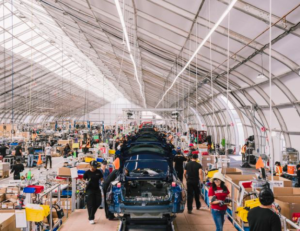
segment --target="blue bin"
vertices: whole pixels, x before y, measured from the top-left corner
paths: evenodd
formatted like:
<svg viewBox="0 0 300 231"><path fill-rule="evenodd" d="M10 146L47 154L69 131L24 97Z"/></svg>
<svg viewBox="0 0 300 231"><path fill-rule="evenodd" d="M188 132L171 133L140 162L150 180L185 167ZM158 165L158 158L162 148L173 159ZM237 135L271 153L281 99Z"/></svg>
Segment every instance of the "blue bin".
<svg viewBox="0 0 300 231"><path fill-rule="evenodd" d="M103 158L97 158L97 162L103 163L101 162L103 162Z"/></svg>
<svg viewBox="0 0 300 231"><path fill-rule="evenodd" d="M35 190L35 188L31 188L27 187L23 189L23 192L26 193L35 193L36 188Z"/></svg>
<svg viewBox="0 0 300 231"><path fill-rule="evenodd" d="M63 190L61 194L61 196L67 196L71 197L72 195L72 191L70 190Z"/></svg>
<svg viewBox="0 0 300 231"><path fill-rule="evenodd" d="M80 175L85 173L87 171L83 170L78 170L78 174Z"/></svg>

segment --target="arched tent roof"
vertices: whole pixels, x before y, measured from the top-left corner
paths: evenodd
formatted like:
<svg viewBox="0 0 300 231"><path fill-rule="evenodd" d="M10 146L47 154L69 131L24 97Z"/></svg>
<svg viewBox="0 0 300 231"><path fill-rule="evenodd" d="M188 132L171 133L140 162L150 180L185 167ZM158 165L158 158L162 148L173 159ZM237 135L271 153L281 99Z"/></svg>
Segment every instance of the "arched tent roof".
<svg viewBox="0 0 300 231"><path fill-rule="evenodd" d="M230 13L229 21L227 16L213 34L210 41L206 42L191 63L173 85L175 77L187 62L198 46L229 5L227 0L164 0L128 0L120 1L131 49L129 54L115 1L111 0L16 0L12 6L5 2L7 8L12 10L19 19L21 25L27 23L31 30L37 30L44 35L49 44L41 49L41 53L49 53L53 46L68 52L76 62L87 66L79 67L78 76L86 74L84 67L94 73L87 77L90 81L105 81L112 89L110 96L105 98L109 94L97 94L97 90L88 87L89 94L93 94L98 108L111 98L123 96L138 105L144 106L143 97L147 107L181 107L185 109L184 118L196 118L193 114L197 113L211 134L219 141L223 137L234 137L232 130L228 128L236 117L243 129L244 136L255 135L258 141L263 126L269 129L270 106L269 85L269 1L251 0L237 1ZM300 67L300 9L298 0L281 1L272 0L272 23L277 23L272 28L272 56L271 60L272 92L271 106L272 110L272 122L271 129L282 134L287 146L297 146L297 140L300 134L299 120L300 104L300 94L298 89L300 85L299 71ZM6 50L5 58L1 58L2 62L1 76L6 76L3 72L9 73L11 62L9 54L18 48L3 45L3 29L0 38L1 48ZM24 77L22 65L27 66L27 77L25 83L29 82L31 57L27 55L16 59L20 64L19 71ZM69 98L64 87L61 87L64 74L56 73L57 77L45 78L46 83L53 81L53 86L59 85L65 98ZM15 105L21 119L27 114L22 107L25 101L20 93L16 97L21 103ZM44 88L40 88L36 94L37 99L31 98L32 102L40 105L47 101L39 96ZM83 115L82 106L78 105L78 111L62 111L58 115L68 112L72 116ZM45 64L35 64L35 68L41 68L40 75L48 73L44 68ZM77 81L77 86L86 93L86 85ZM58 105L60 98L51 97L51 104ZM1 20L1 28L5 27L2 22L11 17L6 13ZM65 67L59 67L59 73L67 67L67 62L58 62ZM12 39L11 35L5 35L5 40L9 43ZM9 106L2 107L4 118ZM162 96L171 85L172 87L162 100ZM227 95L232 108L228 110ZM5 32L10 33L11 28L6 28ZM228 63L230 75L227 80ZM10 88L7 78L6 88ZM82 96L78 88L77 94ZM6 66L2 64L6 59ZM135 67L131 61L135 60ZM229 54L230 60L226 61ZM74 105L79 100L74 100ZM17 37L22 35L13 34Z"/></svg>

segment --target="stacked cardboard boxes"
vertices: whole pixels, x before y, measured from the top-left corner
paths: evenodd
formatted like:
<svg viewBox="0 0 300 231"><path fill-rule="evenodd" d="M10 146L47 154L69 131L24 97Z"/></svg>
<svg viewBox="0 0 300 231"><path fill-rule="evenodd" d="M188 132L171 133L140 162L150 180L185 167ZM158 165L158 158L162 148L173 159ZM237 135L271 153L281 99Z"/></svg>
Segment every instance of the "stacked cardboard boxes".
<svg viewBox="0 0 300 231"><path fill-rule="evenodd" d="M4 197L4 199L1 203L1 208L4 209L14 209L16 205L18 198L19 192L19 188L17 187L9 187L5 188L0 189L2 190L1 193L5 195L3 197L2 195L2 200ZM5 191L5 194L4 193Z"/></svg>

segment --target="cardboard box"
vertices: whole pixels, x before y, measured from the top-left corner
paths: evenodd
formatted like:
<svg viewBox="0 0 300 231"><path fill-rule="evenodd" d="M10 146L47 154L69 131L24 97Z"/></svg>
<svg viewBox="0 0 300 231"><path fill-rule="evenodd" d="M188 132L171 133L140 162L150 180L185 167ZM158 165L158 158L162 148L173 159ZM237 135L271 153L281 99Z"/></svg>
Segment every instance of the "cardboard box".
<svg viewBox="0 0 300 231"><path fill-rule="evenodd" d="M8 201L10 200L6 200L2 202L1 203L1 208L4 209L14 209L16 203L14 202Z"/></svg>
<svg viewBox="0 0 300 231"><path fill-rule="evenodd" d="M12 202L17 202L18 198L19 197L15 194L6 194L6 200L8 200Z"/></svg>
<svg viewBox="0 0 300 231"><path fill-rule="evenodd" d="M2 201L6 200L5 194L0 194L0 202L4 202Z"/></svg>
<svg viewBox="0 0 300 231"><path fill-rule="evenodd" d="M10 164L8 163L2 162L4 163L0 163L0 170L3 171L9 171L10 169Z"/></svg>
<svg viewBox="0 0 300 231"><path fill-rule="evenodd" d="M292 181L289 180L285 178L278 176L273 176L274 181L283 181L284 185L284 187L292 187L293 185L292 186ZM271 176L268 176L268 179L271 180Z"/></svg>
<svg viewBox="0 0 300 231"><path fill-rule="evenodd" d="M65 210L70 210L72 209L72 205L71 198L61 198L61 208Z"/></svg>
<svg viewBox="0 0 300 231"><path fill-rule="evenodd" d="M6 193L9 194L17 194L17 196L20 192L18 187L7 187Z"/></svg>
<svg viewBox="0 0 300 231"><path fill-rule="evenodd" d="M287 218L291 220L292 218L292 214L295 213L299 213L300 209L300 197L282 196L275 198L275 202L281 207L281 214Z"/></svg>
<svg viewBox="0 0 300 231"><path fill-rule="evenodd" d="M206 170L208 168L208 164L214 164L214 156L202 156L202 160L201 163L204 170Z"/></svg>
<svg viewBox="0 0 300 231"><path fill-rule="evenodd" d="M239 186L239 182L242 181L247 181L257 177L254 175L246 175L230 174L226 174L225 177L232 181L235 184ZM232 183L228 181L227 180L225 184L232 196L232 193L234 193L234 203L236 203L238 201L240 193L238 189L235 186L234 188L234 192L232 192ZM251 189L246 189L246 191L250 192L253 190ZM244 199L247 200L247 198ZM235 205L236 207L236 204Z"/></svg>
<svg viewBox="0 0 300 231"><path fill-rule="evenodd" d="M288 196L300 196L300 188L286 187L274 187L273 189L274 195L275 197Z"/></svg>
<svg viewBox="0 0 300 231"><path fill-rule="evenodd" d="M0 188L0 194L5 194L7 190L7 187L4 187Z"/></svg>
<svg viewBox="0 0 300 231"><path fill-rule="evenodd" d="M90 164L88 163L80 163L77 165L77 169L86 170L84 169L89 169L90 168Z"/></svg>
<svg viewBox="0 0 300 231"><path fill-rule="evenodd" d="M58 171L58 176L71 176L71 169L66 167L61 167L63 168L59 168Z"/></svg>
<svg viewBox="0 0 300 231"><path fill-rule="evenodd" d="M222 172L223 174L232 175L242 175L243 171L241 169L235 168L225 168L223 169L222 167Z"/></svg>
<svg viewBox="0 0 300 231"><path fill-rule="evenodd" d="M14 212L9 212L11 213L2 213L0 217L0 230L3 231L19 231L22 229L16 228L16 221Z"/></svg>

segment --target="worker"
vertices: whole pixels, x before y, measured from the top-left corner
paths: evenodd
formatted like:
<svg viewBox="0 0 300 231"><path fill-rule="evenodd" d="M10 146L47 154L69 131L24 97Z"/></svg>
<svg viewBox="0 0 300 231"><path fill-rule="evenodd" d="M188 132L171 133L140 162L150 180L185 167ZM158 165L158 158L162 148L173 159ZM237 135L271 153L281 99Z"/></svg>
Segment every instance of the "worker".
<svg viewBox="0 0 300 231"><path fill-rule="evenodd" d="M0 147L0 154L2 157L4 159L6 155L6 153L9 148L10 147L6 144L2 144Z"/></svg>
<svg viewBox="0 0 300 231"><path fill-rule="evenodd" d="M186 160L187 162L187 158L183 156L182 151L181 153L181 148L179 147L177 147L177 152L176 150L177 154L175 156L173 161L175 162L175 170L177 174L177 175L181 182L183 182L183 164Z"/></svg>
<svg viewBox="0 0 300 231"><path fill-rule="evenodd" d="M248 219L250 230L251 231L281 231L281 223L280 219L278 215L272 211L272 204L274 201L274 195L272 191L268 188L264 188L260 191L259 196L259 200L261 204L261 205L250 210L248 214Z"/></svg>
<svg viewBox="0 0 300 231"><path fill-rule="evenodd" d="M275 162L275 174L276 176L280 176L284 173L283 172L280 162L276 161L278 162Z"/></svg>
<svg viewBox="0 0 300 231"><path fill-rule="evenodd" d="M12 166L11 173L13 173L13 177L14 175L13 179L16 180L20 180L20 173L24 171L24 165L20 163L22 162L21 161L18 157L16 160L16 164Z"/></svg>
<svg viewBox="0 0 300 231"><path fill-rule="evenodd" d="M115 169L119 169L120 165L120 160L118 156L114 161L113 163L115 168Z"/></svg>
<svg viewBox="0 0 300 231"><path fill-rule="evenodd" d="M193 144L191 142L189 145L189 154L187 155L192 156L192 152L195 151L195 148Z"/></svg>
<svg viewBox="0 0 300 231"><path fill-rule="evenodd" d="M226 199L230 193L228 189L225 185L225 179L222 173L218 172L213 175L213 176L211 180L212 185L210 186L208 194L211 206L211 211L216 227L216 231L222 231L223 229L224 221L225 221L224 217L226 213L227 207L226 203Z"/></svg>
<svg viewBox="0 0 300 231"><path fill-rule="evenodd" d="M21 159L20 159L22 156L23 155L22 150L22 143L18 143L18 144L15 149L15 157L16 159L19 158L21 162Z"/></svg>
<svg viewBox="0 0 300 231"><path fill-rule="evenodd" d="M101 171L97 169L98 164L97 161L91 161L90 164L90 169L84 173L83 179L86 181L87 185L86 184L87 207L89 219L90 224L95 224L95 214L97 210L101 204L101 198L102 200L101 191L99 185L102 180L103 182L103 176Z"/></svg>
<svg viewBox="0 0 300 231"><path fill-rule="evenodd" d="M115 150L119 150L117 149L120 144L120 139L118 138L116 138L115 143Z"/></svg>
<svg viewBox="0 0 300 231"><path fill-rule="evenodd" d="M29 144L28 151L27 167L31 168L33 167L33 163L35 150L32 145L33 144Z"/></svg>
<svg viewBox="0 0 300 231"><path fill-rule="evenodd" d="M184 176L187 181L187 200L188 214L192 213L193 206L192 208L193 201L193 197L195 197L196 207L198 211L201 207L201 203L199 198L200 194L200 187L203 181L203 176L202 165L196 162L198 158L198 155L193 155L191 161L185 165Z"/></svg>
<svg viewBox="0 0 300 231"><path fill-rule="evenodd" d="M46 148L45 146L45 151L46 161L45 168L47 169L48 164L48 160L50 163L50 170L52 167L52 155L51 157L52 153L52 147L51 147L49 142L48 141Z"/></svg>
<svg viewBox="0 0 300 231"><path fill-rule="evenodd" d="M69 145L69 143L67 143L64 148L63 150L64 158L67 158L69 155L71 151L71 149Z"/></svg>
<svg viewBox="0 0 300 231"><path fill-rule="evenodd" d="M300 161L299 163L296 167L296 171L298 180L298 187L300 187Z"/></svg>
<svg viewBox="0 0 300 231"><path fill-rule="evenodd" d="M243 163L246 162L246 154L247 146L248 145L244 144L241 150L242 157L242 161Z"/></svg>
<svg viewBox="0 0 300 231"><path fill-rule="evenodd" d="M101 164L100 172L101 170L103 177L104 180L106 180L106 179L110 173L108 169L107 168L107 162L108 161L104 160L103 161Z"/></svg>

